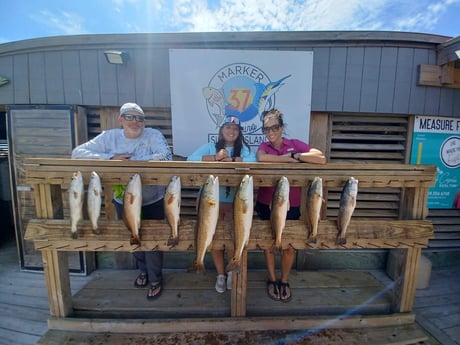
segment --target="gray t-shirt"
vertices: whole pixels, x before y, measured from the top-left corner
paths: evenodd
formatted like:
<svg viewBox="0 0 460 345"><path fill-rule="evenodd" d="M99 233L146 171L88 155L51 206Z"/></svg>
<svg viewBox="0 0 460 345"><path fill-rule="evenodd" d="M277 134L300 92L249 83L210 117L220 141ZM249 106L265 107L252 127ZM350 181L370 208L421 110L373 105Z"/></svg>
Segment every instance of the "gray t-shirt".
<svg viewBox="0 0 460 345"><path fill-rule="evenodd" d="M138 138L126 138L123 129L113 129L105 131L89 141L78 146L72 151L72 159L111 159L113 156L126 153L131 155L130 160L144 161L155 160L172 160L172 154L165 138L161 132L152 128L145 128L142 133ZM143 205L149 205L159 200L164 197L165 190L165 186L144 186L142 194L143 198ZM122 204L123 200L121 195L115 195L115 201ZM120 190L118 188L113 190Z"/></svg>

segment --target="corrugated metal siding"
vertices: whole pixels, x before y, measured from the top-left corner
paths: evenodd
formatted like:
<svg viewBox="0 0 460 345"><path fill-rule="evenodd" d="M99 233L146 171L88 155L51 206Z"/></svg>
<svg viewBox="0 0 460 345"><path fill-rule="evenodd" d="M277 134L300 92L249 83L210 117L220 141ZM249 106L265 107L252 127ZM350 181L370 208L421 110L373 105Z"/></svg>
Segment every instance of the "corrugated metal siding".
<svg viewBox="0 0 460 345"><path fill-rule="evenodd" d="M97 39L87 42L82 39L78 46L70 44L43 46L42 51L35 50L28 52L24 49L16 54L0 54L0 73L12 82L2 87L0 94L0 104L64 104L92 106L118 106L126 101L135 101L145 107L170 108L169 49L182 47L216 49L230 48L234 49L301 50L312 50L314 55L312 101L312 110L317 112L394 113L460 116L460 90L421 86L417 85L418 65L436 63L436 44L423 42L385 41L357 41L341 39L318 42L289 40L290 34L281 35L287 39L282 41L273 33L273 40L246 42L226 42L224 34L221 41L208 42L188 41L189 35L180 36L182 41L151 42L144 34L145 43L140 39L135 43L124 41L111 44L118 36L113 34L113 39L97 45ZM111 65L106 62L103 52L107 46L128 51L130 57L128 64L120 66ZM262 33L254 37L267 37ZM293 33L292 37L299 36Z"/></svg>

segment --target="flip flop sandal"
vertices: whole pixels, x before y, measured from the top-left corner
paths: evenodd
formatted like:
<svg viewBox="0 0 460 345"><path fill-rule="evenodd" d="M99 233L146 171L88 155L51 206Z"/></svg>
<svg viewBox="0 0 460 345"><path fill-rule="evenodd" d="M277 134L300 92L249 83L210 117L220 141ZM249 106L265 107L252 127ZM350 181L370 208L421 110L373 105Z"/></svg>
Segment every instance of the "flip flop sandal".
<svg viewBox="0 0 460 345"><path fill-rule="evenodd" d="M157 282L151 284L149 291L146 297L150 300L157 299L155 298L159 297L162 292L162 284L161 282ZM153 293L153 295L150 294Z"/></svg>
<svg viewBox="0 0 460 345"><path fill-rule="evenodd" d="M292 296L292 295L289 283L284 283L280 281L279 282L280 300L285 303L289 302L291 300ZM289 295L287 290L287 289L289 289Z"/></svg>
<svg viewBox="0 0 460 345"><path fill-rule="evenodd" d="M278 282L274 281L272 281L268 279L266 282L266 290L268 297L272 299L272 300L279 301L280 299L280 294L278 284ZM271 292L271 288L273 289Z"/></svg>
<svg viewBox="0 0 460 345"><path fill-rule="evenodd" d="M147 273L143 272L141 272L137 277L134 282L134 286L139 288L143 288L143 287L147 286L148 282L148 277ZM138 283L138 281L140 281L143 283Z"/></svg>

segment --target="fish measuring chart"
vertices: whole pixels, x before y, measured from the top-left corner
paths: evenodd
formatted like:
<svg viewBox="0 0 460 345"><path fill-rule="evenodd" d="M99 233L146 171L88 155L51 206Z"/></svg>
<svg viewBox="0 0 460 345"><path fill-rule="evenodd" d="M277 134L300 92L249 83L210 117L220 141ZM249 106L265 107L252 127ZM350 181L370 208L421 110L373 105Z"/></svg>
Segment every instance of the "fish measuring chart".
<svg viewBox="0 0 460 345"><path fill-rule="evenodd" d="M299 186L303 188L302 198L306 198L306 190L316 176L322 177L324 189L342 187L351 175L358 180L360 188L401 188L403 192L401 201L400 220L374 219L353 219L347 231L347 244L336 244L337 228L336 219L320 219L316 244L308 242L305 215L305 200L302 201L301 219L297 221L287 221L282 240L282 247L292 246L297 249L350 249L377 248L402 249L405 253L401 267L401 279L396 288L392 309L396 312L411 312L414 298L416 271L421 251L433 234L433 227L430 221L426 221L428 188L435 183L435 167L392 164L327 164L322 166L307 164L185 162L181 161L156 162L145 162L27 158L25 162L26 182L33 186L37 217L28 223L25 239L34 240L35 248L41 251L45 263L45 276L47 280L51 315L57 317L66 317L72 313L72 303L65 252L76 251L194 250L195 242L195 218L191 216L181 220L179 228L179 242L174 248L167 244L170 232L166 221L142 220L141 246L129 245L130 235L122 221L110 219L110 211L106 209L106 218L99 221L99 234L94 234L89 220L81 221L77 240L70 237L70 219L62 219L62 186L68 185L73 172L82 171L87 185L92 171L97 171L107 192L112 184L126 184L133 173L141 174L143 185L167 185L173 175L180 176L183 187L189 186L200 187L210 174L218 176L221 185L237 186L245 174L253 176L254 187L275 185L280 176L287 176L291 186ZM243 265L231 293L231 316L246 316L246 256L243 254ZM258 220L256 215L253 221L247 250L270 248L273 244L270 222ZM213 242L213 249L232 245L232 222L219 222ZM110 204L111 194L106 192L105 205Z"/></svg>

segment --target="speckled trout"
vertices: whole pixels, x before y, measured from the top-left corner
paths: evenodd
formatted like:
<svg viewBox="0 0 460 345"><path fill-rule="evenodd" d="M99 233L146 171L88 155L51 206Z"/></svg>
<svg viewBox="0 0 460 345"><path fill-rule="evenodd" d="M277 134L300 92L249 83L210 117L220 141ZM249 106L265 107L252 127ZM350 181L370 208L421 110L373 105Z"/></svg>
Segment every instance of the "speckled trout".
<svg viewBox="0 0 460 345"><path fill-rule="evenodd" d="M140 239L141 217L142 197L142 187L141 178L139 174L133 174L130 179L127 185L124 193L123 204L123 219L124 223L132 235L130 241L131 245L135 244L139 245L141 244Z"/></svg>
<svg viewBox="0 0 460 345"><path fill-rule="evenodd" d="M352 215L354 211L356 205L356 201L358 190L358 181L354 177L350 177L346 182L343 188L339 205L337 224L338 232L336 244L346 244L346 232L351 220Z"/></svg>
<svg viewBox="0 0 460 345"><path fill-rule="evenodd" d="M227 271L235 271L239 272L241 264L241 258L243 251L248 244L253 217L254 200L253 191L253 176L245 175L241 181L234 197L233 208L234 234L233 236L235 252L233 257L227 265Z"/></svg>
<svg viewBox="0 0 460 345"><path fill-rule="evenodd" d="M272 231L275 241L272 249L282 251L282 233L285 227L287 213L290 207L289 199L289 195L290 185L288 179L284 176L282 176L277 183L271 203L271 223Z"/></svg>
<svg viewBox="0 0 460 345"><path fill-rule="evenodd" d="M209 175L205 183L201 189L198 204L198 210L196 234L196 260L190 269L200 273L205 272L204 259L206 252L210 248L215 232L218 220L219 212L219 182L218 177L214 177L213 175Z"/></svg>
<svg viewBox="0 0 460 345"><path fill-rule="evenodd" d="M71 237L74 239L78 238L77 227L79 222L82 218L82 214L84 191L84 186L82 174L78 171L73 173L72 178L69 189L69 202L70 208L71 230Z"/></svg>
<svg viewBox="0 0 460 345"><path fill-rule="evenodd" d="M180 177L173 175L166 189L164 200L164 205L165 215L171 230L170 236L167 242L168 246L174 246L178 244L179 240L178 233L178 229L180 218L181 192L181 182Z"/></svg>
<svg viewBox="0 0 460 345"><path fill-rule="evenodd" d="M315 177L311 183L308 190L307 195L307 204L308 222L309 230L308 234L309 242L316 243L317 236L318 230L318 226L320 219L321 209L323 201L322 177Z"/></svg>
<svg viewBox="0 0 460 345"><path fill-rule="evenodd" d="M89 182L88 186L87 195L87 206L88 216L92 225L92 229L93 233L98 234L100 233L98 229L98 220L100 215L102 200L102 187L100 178L98 174L94 171L92 171Z"/></svg>

